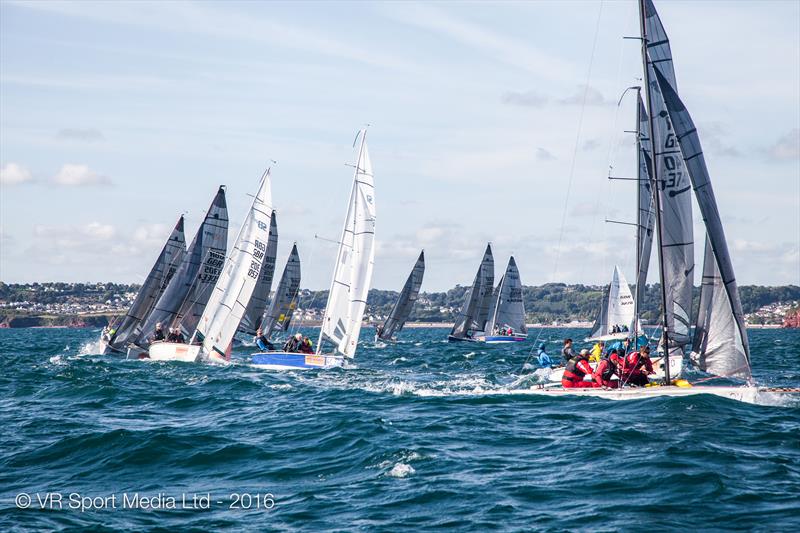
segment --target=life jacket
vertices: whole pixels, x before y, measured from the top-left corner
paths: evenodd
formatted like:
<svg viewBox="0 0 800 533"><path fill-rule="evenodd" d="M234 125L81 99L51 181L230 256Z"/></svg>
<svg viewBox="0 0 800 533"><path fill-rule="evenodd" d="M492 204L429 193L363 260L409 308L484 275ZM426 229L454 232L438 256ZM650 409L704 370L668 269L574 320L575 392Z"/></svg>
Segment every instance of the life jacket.
<svg viewBox="0 0 800 533"><path fill-rule="evenodd" d="M613 376L617 370L617 366L610 358L606 357L601 360L598 366L605 362L606 364L604 369L600 376L602 381L610 381Z"/></svg>
<svg viewBox="0 0 800 533"><path fill-rule="evenodd" d="M579 368L578 363L584 360L588 365L588 358L579 355L569 360L563 373L563 379L566 379L570 381L582 381L586 374L584 371Z"/></svg>

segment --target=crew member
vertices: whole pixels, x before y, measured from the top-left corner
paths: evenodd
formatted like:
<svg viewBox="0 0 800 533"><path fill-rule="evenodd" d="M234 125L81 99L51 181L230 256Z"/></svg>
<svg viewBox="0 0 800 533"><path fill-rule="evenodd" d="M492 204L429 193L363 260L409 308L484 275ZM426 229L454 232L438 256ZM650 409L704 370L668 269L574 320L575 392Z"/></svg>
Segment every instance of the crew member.
<svg viewBox="0 0 800 533"><path fill-rule="evenodd" d="M261 328L258 328L254 340L260 350L265 351L275 350L274 345L264 336Z"/></svg>
<svg viewBox="0 0 800 533"><path fill-rule="evenodd" d="M161 341L165 341L165 336L163 331L161 322L158 322L155 327L155 330L153 336L153 342Z"/></svg>
<svg viewBox="0 0 800 533"><path fill-rule="evenodd" d="M621 362L616 350L612 350L610 354L602 358L592 374L592 377L599 386L609 388L616 388L620 385L618 380L611 380L614 375L620 377L621 371Z"/></svg>
<svg viewBox="0 0 800 533"><path fill-rule="evenodd" d="M594 381L584 381L584 377L593 373L588 358L588 350L583 349L580 354L569 360L564 371L562 378L562 386L565 388L592 388L600 386Z"/></svg>
<svg viewBox="0 0 800 533"><path fill-rule="evenodd" d="M561 352L565 364L575 357L576 355L572 347L573 342L571 338L564 339L564 345Z"/></svg>
<svg viewBox="0 0 800 533"><path fill-rule="evenodd" d="M632 352L624 358L622 382L625 383L638 386L645 386L649 383L648 376L655 373L649 356L650 352L649 346L644 346L641 350Z"/></svg>
<svg viewBox="0 0 800 533"><path fill-rule="evenodd" d="M598 341L592 348L590 357L589 358L591 362L599 362L603 354L605 347L605 341Z"/></svg>
<svg viewBox="0 0 800 533"><path fill-rule="evenodd" d="M286 352L298 352L302 341L302 336L299 332L293 336L289 338L283 346L283 350Z"/></svg>
<svg viewBox="0 0 800 533"><path fill-rule="evenodd" d="M545 352L546 345L544 342L539 345L537 356L540 367L545 368L551 368L554 364L550 356Z"/></svg>
<svg viewBox="0 0 800 533"><path fill-rule="evenodd" d="M302 340L299 349L300 352L308 354L314 354L313 346L312 342L309 337L305 336Z"/></svg>
<svg viewBox="0 0 800 533"><path fill-rule="evenodd" d="M166 341L172 343L176 343L181 342L177 339L179 338L178 332L178 328L169 328L169 334L167 337Z"/></svg>

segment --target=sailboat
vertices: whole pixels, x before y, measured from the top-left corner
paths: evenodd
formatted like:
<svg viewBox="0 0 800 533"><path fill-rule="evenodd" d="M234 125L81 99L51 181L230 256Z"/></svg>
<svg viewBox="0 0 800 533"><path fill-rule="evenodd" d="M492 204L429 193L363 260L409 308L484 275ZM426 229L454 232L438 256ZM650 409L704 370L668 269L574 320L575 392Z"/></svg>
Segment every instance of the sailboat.
<svg viewBox="0 0 800 533"><path fill-rule="evenodd" d="M266 309L270 293L275 270L275 265L277 253L278 237L276 214L273 210L270 220L269 234L265 254L257 283L237 330L241 335L252 337L262 325L263 315Z"/></svg>
<svg viewBox="0 0 800 533"><path fill-rule="evenodd" d="M148 317L181 263L186 252L184 232L184 217L181 216L175 226L128 311L114 326L105 331L101 338L102 354L117 353L124 354L128 342L140 334L142 322Z"/></svg>
<svg viewBox="0 0 800 533"><path fill-rule="evenodd" d="M628 284L618 266L615 266L610 283L604 293L599 312L589 336L586 340L587 342L600 341L606 342L626 339L633 334L630 326L634 323L634 300ZM635 328L640 331L640 325Z"/></svg>
<svg viewBox="0 0 800 533"><path fill-rule="evenodd" d="M464 302L448 337L448 342L476 342L475 337L484 333L493 296L494 280L494 262L490 242L486 248L471 287L465 294Z"/></svg>
<svg viewBox="0 0 800 533"><path fill-rule="evenodd" d="M381 324L376 327L376 331L375 340L390 341L395 339L395 335L402 330L418 297L425 271L424 249L420 254L406 281L396 302L386 320Z"/></svg>
<svg viewBox="0 0 800 533"><path fill-rule="evenodd" d="M211 294L188 343L156 342L149 347L149 357L153 360L171 360L188 362L205 361L224 363L230 360L231 343L254 291L260 282L260 275L267 257L270 221L273 215L270 174L268 169L263 176L246 218L235 241L232 252L225 262L223 270L213 287Z"/></svg>
<svg viewBox="0 0 800 533"><path fill-rule="evenodd" d="M202 311L210 296L210 292L216 282L223 265L227 243L228 219L224 187L220 186L207 212L205 217L175 274L169 282L142 327L137 337L131 339L127 353L127 358L146 358L157 324L161 325L164 332L174 325L179 325L184 332L192 322L196 327L196 322L193 318L197 308ZM192 326L189 335L196 328ZM183 319L188 323L184 328Z"/></svg>
<svg viewBox="0 0 800 533"><path fill-rule="evenodd" d="M368 294L372 277L375 248L374 232L376 219L373 172L366 142L366 130L361 130L356 137L361 139L346 217L340 241L331 285L315 353L302 353L279 351L271 351L253 354L252 365L269 370L293 370L320 369L345 366L345 359L353 358L356 351Z"/></svg>
<svg viewBox="0 0 800 533"><path fill-rule="evenodd" d="M744 380L744 386L694 386L682 380L673 385L671 379L672 364L664 365L665 386L617 390L533 388L527 392L534 394L599 396L610 399L632 399L653 396L681 396L704 393L752 402L759 392L787 392L782 390L757 388L752 381L749 347L742 308L724 232L696 127L677 92L669 47L669 41L651 0L640 0L640 17L645 84L647 88L648 128L655 143L652 183L657 186L654 193L662 298L662 343L667 353L681 355L688 338L688 316L691 309L680 297L685 279L691 279L692 263L682 272L676 272L675 266L688 258L687 242L674 242L681 229L687 227L686 217L692 216L670 201L689 196L686 192L693 190L702 215L706 233L705 263L700 307L691 360L699 369L718 377ZM670 248L683 250L677 257L667 252ZM677 219L678 226L669 225ZM677 281L669 277L677 275Z"/></svg>
<svg viewBox="0 0 800 533"><path fill-rule="evenodd" d="M262 334L269 340L273 333L288 331L295 310L298 304L298 295L301 278L301 265L296 243L294 243L291 251L274 295L265 314L261 323Z"/></svg>
<svg viewBox="0 0 800 533"><path fill-rule="evenodd" d="M520 342L527 339L527 330L521 280L518 268L513 255L509 260L506 270L499 283L494 293L488 319L484 329L487 333L474 337L478 342L495 343Z"/></svg>

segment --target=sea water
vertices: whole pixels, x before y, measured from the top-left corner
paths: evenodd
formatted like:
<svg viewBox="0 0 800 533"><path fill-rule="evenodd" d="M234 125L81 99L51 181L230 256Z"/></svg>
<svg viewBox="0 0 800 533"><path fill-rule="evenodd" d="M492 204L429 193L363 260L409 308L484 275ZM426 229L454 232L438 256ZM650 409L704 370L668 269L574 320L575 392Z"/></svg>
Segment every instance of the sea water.
<svg viewBox="0 0 800 533"><path fill-rule="evenodd" d="M529 342L503 345L446 342L446 329L406 329L398 343L372 343L372 330L364 329L354 369L272 373L247 365L248 347L237 347L230 366L134 361L94 354L99 330L32 329L0 331L0 436L0 530L157 530L238 531L567 530L734 530L793 531L800 529L800 401L771 399L754 405L706 395L621 402L590 398L522 396L504 393L518 378L536 343L546 340L551 355L557 356L562 337L583 338L585 330L531 330ZM754 376L762 386L800 386L800 330L750 330Z"/></svg>

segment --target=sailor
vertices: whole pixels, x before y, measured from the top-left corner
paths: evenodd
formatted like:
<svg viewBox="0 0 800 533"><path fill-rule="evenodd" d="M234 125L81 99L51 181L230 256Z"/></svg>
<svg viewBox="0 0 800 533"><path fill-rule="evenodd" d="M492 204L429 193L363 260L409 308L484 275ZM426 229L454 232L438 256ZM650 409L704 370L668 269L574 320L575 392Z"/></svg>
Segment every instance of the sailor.
<svg viewBox="0 0 800 533"><path fill-rule="evenodd" d="M177 328L169 328L169 334L167 337L166 341L171 343L175 343L179 342Z"/></svg>
<svg viewBox="0 0 800 533"><path fill-rule="evenodd" d="M632 352L623 359L623 374L622 379L623 383L640 386L646 386L649 381L647 376L655 373L649 356L650 352L649 346L644 346L641 350Z"/></svg>
<svg viewBox="0 0 800 533"><path fill-rule="evenodd" d="M153 337L153 342L162 341L164 341L165 337L162 327L161 321L155 324L155 329L152 339Z"/></svg>
<svg viewBox="0 0 800 533"><path fill-rule="evenodd" d="M307 336L303 337L303 338L299 348L299 351L303 353L314 354L312 341Z"/></svg>
<svg viewBox="0 0 800 533"><path fill-rule="evenodd" d="M610 354L602 358L592 374L592 377L599 386L607 388L616 388L620 385L618 380L611 380L614 375L620 377L621 371L621 362L616 350L611 350Z"/></svg>
<svg viewBox="0 0 800 533"><path fill-rule="evenodd" d="M588 350L584 349L580 354L571 358L567 364L562 377L562 386L565 388L594 388L600 386L594 381L584 381L584 376L592 374L592 369L588 360Z"/></svg>
<svg viewBox="0 0 800 533"><path fill-rule="evenodd" d="M545 368L551 368L554 364L550 356L545 352L546 345L543 341L539 346L537 356L540 367Z"/></svg>
<svg viewBox="0 0 800 533"><path fill-rule="evenodd" d="M509 325L506 331L506 335L511 336L513 336L513 328L510 326Z"/></svg>
<svg viewBox="0 0 800 533"><path fill-rule="evenodd" d="M283 346L283 350L286 352L298 352L302 341L302 336L299 332L293 336L289 338Z"/></svg>
<svg viewBox="0 0 800 533"><path fill-rule="evenodd" d="M572 347L572 343L573 343L572 339L568 338L564 340L564 345L561 352L565 364L569 362L573 358L576 356L576 355Z"/></svg>
<svg viewBox="0 0 800 533"><path fill-rule="evenodd" d="M176 327L175 330L175 335L176 341L174 342L181 343L186 343L185 337L184 336L180 328L181 327Z"/></svg>
<svg viewBox="0 0 800 533"><path fill-rule="evenodd" d="M380 338L382 335L384 331L384 327L382 324L378 324L380 325L376 326L376 336Z"/></svg>
<svg viewBox="0 0 800 533"><path fill-rule="evenodd" d="M261 350L264 351L275 350L274 345L264 336L261 328L257 328L256 335L254 341Z"/></svg>
<svg viewBox="0 0 800 533"><path fill-rule="evenodd" d="M599 341L591 348L591 354L589 358L590 362L599 362L603 354L605 347L605 341Z"/></svg>

